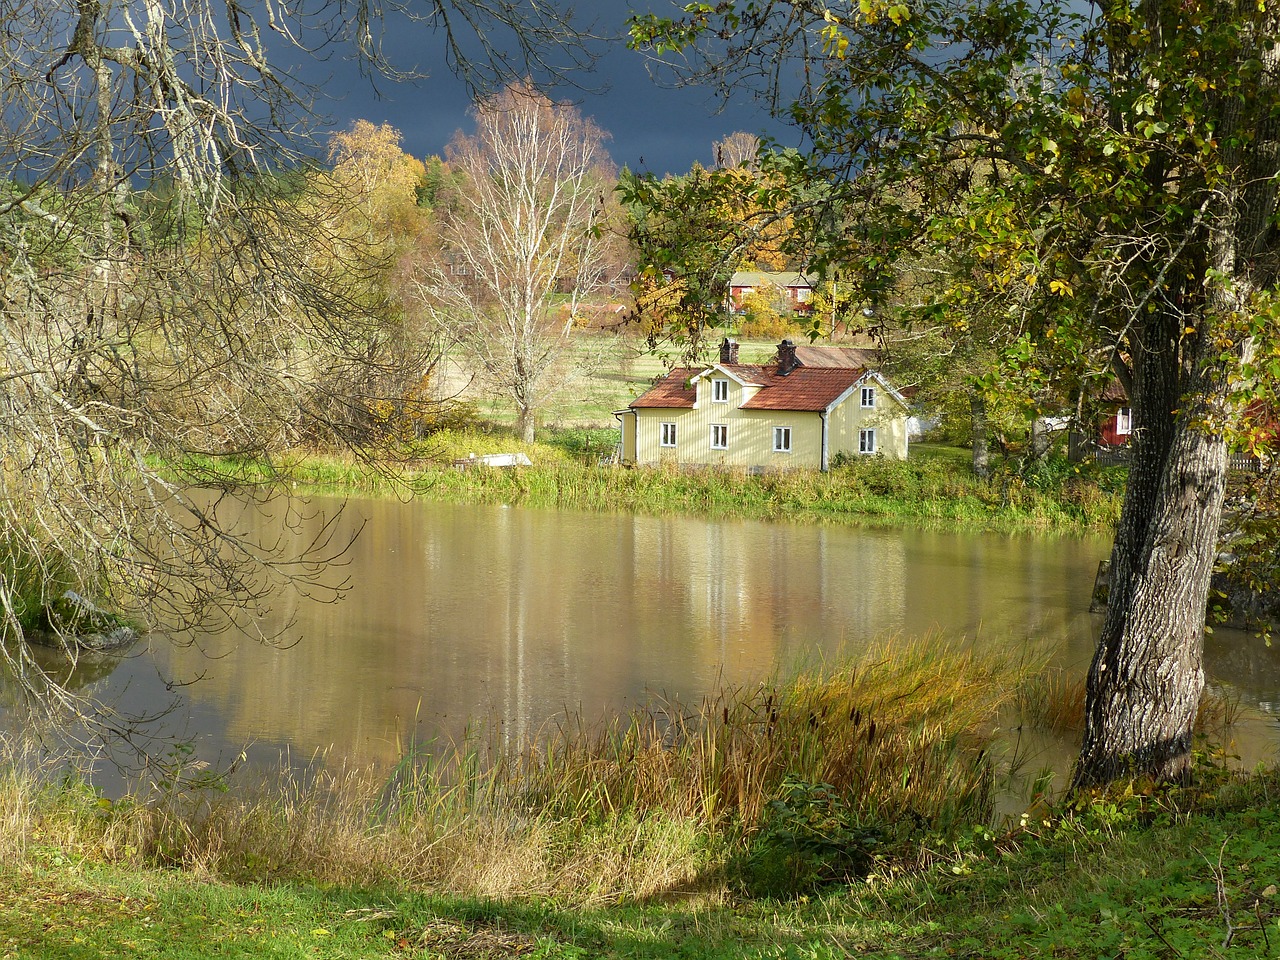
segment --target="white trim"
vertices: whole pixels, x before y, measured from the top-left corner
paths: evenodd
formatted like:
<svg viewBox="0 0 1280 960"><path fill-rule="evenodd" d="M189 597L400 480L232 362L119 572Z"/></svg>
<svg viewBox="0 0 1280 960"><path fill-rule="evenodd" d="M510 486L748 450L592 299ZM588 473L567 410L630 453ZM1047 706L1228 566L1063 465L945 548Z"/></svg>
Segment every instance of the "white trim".
<svg viewBox="0 0 1280 960"><path fill-rule="evenodd" d="M785 453L790 454L792 451L792 427L789 425L772 425L772 452L777 453ZM780 445L780 438L785 440L785 446Z"/></svg>
<svg viewBox="0 0 1280 960"><path fill-rule="evenodd" d="M663 448L676 448L678 435L677 423L673 421L659 421L660 431L659 446Z"/></svg>
<svg viewBox="0 0 1280 960"><path fill-rule="evenodd" d="M741 386L761 386L761 384L745 379L723 365L717 363L704 369L690 377L688 381L691 385L702 379L717 373L736 382Z"/></svg>
<svg viewBox="0 0 1280 960"><path fill-rule="evenodd" d="M869 379L874 379L898 402L905 408L909 410L910 405L900 392L895 388L877 371L867 371L853 386L860 387Z"/></svg>

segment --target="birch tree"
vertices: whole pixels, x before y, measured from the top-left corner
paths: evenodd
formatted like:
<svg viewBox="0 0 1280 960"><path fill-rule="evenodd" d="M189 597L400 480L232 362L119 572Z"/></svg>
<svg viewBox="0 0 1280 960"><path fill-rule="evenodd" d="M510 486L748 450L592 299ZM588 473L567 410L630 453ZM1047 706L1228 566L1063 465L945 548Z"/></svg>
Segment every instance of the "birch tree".
<svg viewBox="0 0 1280 960"><path fill-rule="evenodd" d="M457 135L447 149L448 166L462 177L463 185L439 227L439 255L417 282L422 300L445 327L454 331L465 357L495 390L509 399L516 409L516 431L525 442L532 442L538 417L586 297L615 283L616 258L609 255L608 209L615 175L604 145L606 135L571 105L554 103L525 81L475 104L475 133Z"/></svg>
<svg viewBox="0 0 1280 960"><path fill-rule="evenodd" d="M380 54L383 29L441 30L446 54L459 69L478 72L489 48L465 63L460 53L466 33L509 30L503 53L519 70L578 57L577 35L565 19L538 6L525 20L489 0L413 3L402 0L0 0L0 263L0 631L0 661L10 681L40 707L73 706L70 694L45 675L27 643L38 632L75 658L81 650L78 606L66 604L69 590L159 636L248 622L282 585L333 592L341 586L324 572L342 548L325 536L308 542L254 542L239 531L224 492L233 483L207 455L234 453L266 458L303 435L350 447L357 439L348 420L330 416L331 366L368 363L367 349L386 317L370 307L353 275L367 273L370 262L323 231L342 222L350 193L308 191L314 91L276 63L342 49L371 72L395 72Z"/></svg>

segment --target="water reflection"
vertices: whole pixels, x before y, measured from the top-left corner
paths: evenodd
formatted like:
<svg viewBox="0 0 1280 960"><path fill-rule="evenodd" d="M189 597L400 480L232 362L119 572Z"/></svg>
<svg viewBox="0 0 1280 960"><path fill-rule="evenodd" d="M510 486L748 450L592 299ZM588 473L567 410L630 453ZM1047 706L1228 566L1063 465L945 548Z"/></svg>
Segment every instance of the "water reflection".
<svg viewBox="0 0 1280 960"><path fill-rule="evenodd" d="M285 744L302 757L317 751L359 762L393 762L409 737L458 736L469 719L492 725L508 738L522 739L568 708L591 719L663 696L692 701L722 682L751 682L802 660L856 653L874 640L942 635L1010 645L1048 644L1062 664L1080 667L1092 651L1094 622L1086 612L1096 564L1109 548L1103 539L1047 539L809 526L373 501L349 503L343 524L365 524L344 572L354 586L341 604L291 596L256 624L268 635L290 624L288 648L261 645L232 632L186 647L157 642L144 656L127 659L94 692L120 696L126 709L147 710L180 691L182 735L199 737L205 756L226 755L255 740L266 754ZM1280 662L1260 645L1219 633L1209 642L1209 670L1264 706L1280 703Z"/></svg>

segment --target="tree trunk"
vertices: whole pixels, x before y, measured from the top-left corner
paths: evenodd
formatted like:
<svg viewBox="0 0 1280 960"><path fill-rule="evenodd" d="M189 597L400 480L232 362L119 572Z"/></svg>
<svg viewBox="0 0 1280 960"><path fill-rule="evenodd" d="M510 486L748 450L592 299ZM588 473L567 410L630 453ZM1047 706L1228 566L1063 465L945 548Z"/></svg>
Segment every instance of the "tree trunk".
<svg viewBox="0 0 1280 960"><path fill-rule="evenodd" d="M1179 358L1178 340L1185 323L1175 314L1142 330L1140 357L1135 359L1132 400L1135 418L1128 487L1112 554L1109 602L1098 645L1088 673L1085 734L1074 776L1074 787L1100 785L1125 777L1149 776L1159 780L1184 779L1189 770L1192 735L1204 682L1202 661L1205 614L1225 490L1227 447L1220 435L1205 429L1209 410L1222 400L1223 382L1203 368L1203 347Z"/></svg>
<svg viewBox="0 0 1280 960"><path fill-rule="evenodd" d="M985 398L980 392L975 391L971 398L972 455L973 471L978 478L986 480L990 475L988 434L987 423L987 414Z"/></svg>
<svg viewBox="0 0 1280 960"><path fill-rule="evenodd" d="M536 411L522 404L517 407L517 417L515 425L516 433L524 443L533 444L535 437Z"/></svg>
<svg viewBox="0 0 1280 960"><path fill-rule="evenodd" d="M1044 460L1048 454L1050 447L1050 438L1048 427L1043 418L1036 416L1031 423L1031 435L1030 452L1032 460L1036 462Z"/></svg>

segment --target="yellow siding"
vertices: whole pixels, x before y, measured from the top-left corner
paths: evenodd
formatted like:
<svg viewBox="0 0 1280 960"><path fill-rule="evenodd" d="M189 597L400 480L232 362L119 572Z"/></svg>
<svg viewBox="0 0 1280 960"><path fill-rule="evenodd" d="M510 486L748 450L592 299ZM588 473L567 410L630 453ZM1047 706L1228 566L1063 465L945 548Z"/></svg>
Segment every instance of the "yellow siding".
<svg viewBox="0 0 1280 960"><path fill-rule="evenodd" d="M822 462L822 416L816 412L745 410L739 409L756 391L728 379L728 402L713 401L712 379L727 379L714 376L698 379L695 408L661 409L641 408L634 411L634 434L629 434L628 416L622 416L623 461L643 465L670 463L779 470L800 468L821 469L840 451L855 456L859 451L859 430L875 428L878 453L894 458L907 457L906 409L876 382L877 409L861 409L858 388L829 414L827 463ZM773 451L774 427L791 427L791 452L785 453ZM712 425L724 424L728 431L727 449L712 449ZM676 424L676 447L661 446L662 423Z"/></svg>
<svg viewBox="0 0 1280 960"><path fill-rule="evenodd" d="M619 421L620 433L619 456L621 461L625 463L636 463L636 429L637 417L635 411L619 411L615 415Z"/></svg>
<svg viewBox="0 0 1280 960"><path fill-rule="evenodd" d="M876 453L892 459L905 459L908 454L907 424L908 410L877 382L870 384L876 389L876 408L870 409L861 407L861 389L855 386L853 393L830 414L829 437L829 456L833 458L840 452L857 456L860 452L860 430L873 428L876 432Z"/></svg>

